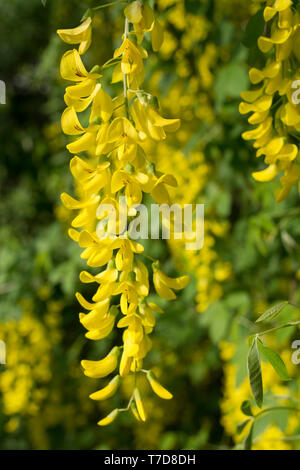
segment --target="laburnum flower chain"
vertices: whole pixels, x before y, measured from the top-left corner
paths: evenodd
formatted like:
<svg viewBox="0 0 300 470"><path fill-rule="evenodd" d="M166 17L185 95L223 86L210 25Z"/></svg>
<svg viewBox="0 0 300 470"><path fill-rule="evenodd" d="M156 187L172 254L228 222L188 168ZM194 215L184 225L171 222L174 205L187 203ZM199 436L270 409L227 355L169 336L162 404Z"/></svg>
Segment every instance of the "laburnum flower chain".
<svg viewBox="0 0 300 470"><path fill-rule="evenodd" d="M100 426L110 424L121 411L131 410L137 420L146 421L146 415L137 383L138 373L144 373L154 392L162 398L169 399L173 396L158 382L151 371L142 369L143 360L151 347L150 335L155 325L155 312L163 313L155 303L147 301L149 293L149 275L147 267L138 257L145 250L142 245L130 238L126 224L120 223L123 206L120 202L120 196L125 198L127 206L125 220L134 220L137 214L136 207L142 202L144 193L149 193L157 204L170 203L167 186L176 186L175 177L157 171L154 164L148 160L144 148L148 140L159 141L166 138L166 132L176 131L180 125L180 119L166 119L160 116L154 98L139 88L144 78L144 59L148 56L141 44L145 33L150 33L153 51L157 51L163 42L163 30L151 7L146 2L133 1L125 7L125 29L122 43L113 56L103 67L113 66L112 83L123 82L124 93L112 99L101 85L101 69L98 65L88 72L80 57L90 47L92 32L92 17L87 15L81 25L73 29L57 30L61 39L69 44L79 44L79 48L67 51L62 57L60 68L62 78L74 83L66 88L64 99L67 106L62 116L61 123L63 132L71 136L80 136L66 146L71 154L86 152L86 157L73 156L70 166L79 199L75 199L66 193L61 194L62 203L69 209L78 211L68 235L84 249L81 257L87 260L87 265L94 268L103 268L99 274L93 275L86 271L81 272L80 278L83 283L96 283L98 288L90 303L80 293L76 294L79 304L90 313L79 313L80 321L87 331L86 337L92 340L99 340L108 336L116 323L118 328L123 328L123 345L114 347L103 360L82 360L82 366L87 377L103 378L119 369L119 373L112 378L106 386L89 396L94 400L103 400L112 396L116 391L123 377L133 373L135 377L132 395L126 408L113 410L109 415L98 422ZM177 298L173 290L183 289L189 283L189 275L171 279L163 273L157 261L153 260L153 282L158 295L168 300ZM89 124L84 127L78 117L78 113L89 110ZM108 206L114 208L117 215L117 225L111 211L106 210Z"/></svg>
<svg viewBox="0 0 300 470"><path fill-rule="evenodd" d="M277 197L278 202L284 200L288 195L292 187L298 183L300 179L299 150L300 130L300 112L298 95L300 82L298 80L299 63L300 23L299 4L290 0L268 0L263 12L265 23L265 34L258 38L258 47L266 56L266 63L263 69L252 68L249 73L250 82L257 87L250 91L246 91L241 94L243 101L240 105L240 110L242 114L252 113L248 120L250 124L257 125L256 129L243 133L243 139L248 140L255 140L253 145L256 150L257 157L264 155L264 161L268 165L266 169L253 173L253 177L258 181L264 182L273 180L278 174L284 172L280 180L282 188Z"/></svg>

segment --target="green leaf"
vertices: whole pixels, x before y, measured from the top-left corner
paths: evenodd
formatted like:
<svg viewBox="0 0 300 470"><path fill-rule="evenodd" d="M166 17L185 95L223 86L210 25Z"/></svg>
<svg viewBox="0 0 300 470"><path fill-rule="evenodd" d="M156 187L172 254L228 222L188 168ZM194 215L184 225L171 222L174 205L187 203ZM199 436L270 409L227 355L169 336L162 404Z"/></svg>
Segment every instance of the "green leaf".
<svg viewBox="0 0 300 470"><path fill-rule="evenodd" d="M263 355L270 363L279 376L282 380L290 380L290 378L286 367L285 364L281 358L278 354L278 353L262 344L262 342L258 340L258 347L260 351L261 351Z"/></svg>
<svg viewBox="0 0 300 470"><path fill-rule="evenodd" d="M254 423L252 423L251 427L248 434L245 438L243 442L243 449L246 450L251 450L252 446L253 432Z"/></svg>
<svg viewBox="0 0 300 470"><path fill-rule="evenodd" d="M221 340L225 338L227 333L230 322L231 317L228 312L223 302L217 301L209 307L206 311L201 317L200 324L208 327L210 337L215 344L218 344Z"/></svg>
<svg viewBox="0 0 300 470"><path fill-rule="evenodd" d="M247 25L244 36L242 40L243 45L247 47L248 48L254 47L256 45L258 37L263 33L265 23L263 14L264 8L262 8L250 19Z"/></svg>
<svg viewBox="0 0 300 470"><path fill-rule="evenodd" d="M289 303L288 301L284 301L284 302L278 304L270 308L263 313L256 321L256 323L267 320L269 321L275 318L283 309Z"/></svg>
<svg viewBox="0 0 300 470"><path fill-rule="evenodd" d="M43 6L45 7L46 5L47 0L41 0Z"/></svg>
<svg viewBox="0 0 300 470"><path fill-rule="evenodd" d="M251 420L249 417L248 419L247 419L242 422L238 424L237 429L237 433L240 434L241 434L244 429L246 426Z"/></svg>
<svg viewBox="0 0 300 470"><path fill-rule="evenodd" d="M256 402L259 408L261 408L263 401L263 387L261 369L260 359L257 342L257 337L255 337L249 350L247 364L250 383L251 389Z"/></svg>
<svg viewBox="0 0 300 470"><path fill-rule="evenodd" d="M254 334L250 335L247 339L248 347L250 348L254 339L256 336L256 334Z"/></svg>
<svg viewBox="0 0 300 470"><path fill-rule="evenodd" d="M281 329L289 327L293 327L299 325L300 323L300 321L292 321L278 326L264 331L259 333L260 338L263 335L280 330Z"/></svg>
<svg viewBox="0 0 300 470"><path fill-rule="evenodd" d="M244 400L246 401L243 401L240 408L243 414L247 416L253 416L253 413L251 408L251 404L249 400Z"/></svg>
<svg viewBox="0 0 300 470"><path fill-rule="evenodd" d="M239 98L242 91L248 88L249 81L247 68L246 68L244 63L239 62L235 61L230 63L222 68L221 68L216 77L215 86L214 85L216 96L216 106L218 110L225 102L229 98Z"/></svg>

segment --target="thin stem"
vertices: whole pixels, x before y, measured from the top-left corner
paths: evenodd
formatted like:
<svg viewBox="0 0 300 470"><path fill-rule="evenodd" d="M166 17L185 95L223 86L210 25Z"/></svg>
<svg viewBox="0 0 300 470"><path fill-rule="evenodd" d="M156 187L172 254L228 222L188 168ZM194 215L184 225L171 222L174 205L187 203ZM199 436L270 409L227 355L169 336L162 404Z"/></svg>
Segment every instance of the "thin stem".
<svg viewBox="0 0 300 470"><path fill-rule="evenodd" d="M248 329L253 331L253 335L257 334L258 330L258 329L257 325L256 325L245 317L242 316L238 316L237 319L238 323Z"/></svg>
<svg viewBox="0 0 300 470"><path fill-rule="evenodd" d="M297 435L283 436L283 437L275 439L271 439L271 442L289 441L299 440L300 439L300 435L299 434ZM255 443L262 442L265 440L263 439L255 439L253 442Z"/></svg>
<svg viewBox="0 0 300 470"><path fill-rule="evenodd" d="M92 10L96 11L100 9L115 5L124 3L128 3L124 0L118 0L114 2L105 3L107 4L100 5L96 7L92 8Z"/></svg>
<svg viewBox="0 0 300 470"><path fill-rule="evenodd" d="M140 253L141 256L143 256L153 262L154 262L158 261L149 255L143 254L145 253Z"/></svg>
<svg viewBox="0 0 300 470"><path fill-rule="evenodd" d="M123 103L119 105L115 108L114 107L114 112L120 108L126 105L124 104L126 103Z"/></svg>
<svg viewBox="0 0 300 470"><path fill-rule="evenodd" d="M296 399L295 398L288 395L274 395L274 398L281 400L288 400L293 402L297 404L300 404L300 401Z"/></svg>
<svg viewBox="0 0 300 470"><path fill-rule="evenodd" d="M136 90L128 89L129 92L136 93L136 94L139 93L144 94L151 97L152 95L149 93L143 90Z"/></svg>
<svg viewBox="0 0 300 470"><path fill-rule="evenodd" d="M300 413L300 409L290 406L279 406L275 407L272 407L265 409L261 411L257 414L254 416L255 420L259 417L266 413L271 411L284 410L293 411L299 413Z"/></svg>
<svg viewBox="0 0 300 470"><path fill-rule="evenodd" d="M293 133L294 132L289 131L288 134L290 135L299 141L300 141L300 137Z"/></svg>
<svg viewBox="0 0 300 470"><path fill-rule="evenodd" d="M262 336L269 333L276 331L283 328L296 326L296 325L300 324L300 321L293 321L295 322L290 322L284 325L283 325L269 329L259 333L257 333L257 336L261 337Z"/></svg>

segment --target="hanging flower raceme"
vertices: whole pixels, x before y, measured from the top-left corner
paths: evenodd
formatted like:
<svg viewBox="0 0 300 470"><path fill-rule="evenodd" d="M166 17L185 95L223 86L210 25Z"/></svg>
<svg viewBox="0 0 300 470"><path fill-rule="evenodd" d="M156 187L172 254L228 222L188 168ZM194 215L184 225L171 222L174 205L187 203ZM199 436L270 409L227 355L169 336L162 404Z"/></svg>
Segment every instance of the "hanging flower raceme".
<svg viewBox="0 0 300 470"><path fill-rule="evenodd" d="M92 340L99 340L108 336L115 326L123 331L123 345L114 347L105 358L96 361L82 360L85 376L100 379L115 373L101 389L90 395L92 400L103 400L112 396L117 390L123 377L135 373L134 387L127 408L113 410L107 417L99 421L100 426L110 424L121 411L131 410L136 419L146 421L146 415L137 383L139 373L145 374L151 388L160 398L169 399L173 397L157 380L151 371L142 369L144 359L151 347L150 335L155 325L156 319L155 313L163 313L159 306L147 299L150 288L148 269L140 258L145 248L132 238L127 227L128 216L133 222L137 214L136 206L142 202L144 193L149 193L157 203L170 203L168 188L177 184L173 176L156 171L155 165L149 161L144 150L147 139L158 141L165 139L168 132L176 132L181 122L177 119L166 119L161 116L152 96L140 89L144 76L144 60L148 54L141 44L145 33L150 33L153 50L158 50L163 41L163 29L150 7L135 0L125 8L125 30L121 46L116 50L112 59L106 63L114 67L112 83L123 81L123 95L113 98L102 88L100 67L96 66L88 72L83 63L81 56L90 44L92 18L86 18L79 27L69 30L58 30L60 37L69 44L80 44L79 49L72 49L63 55L60 68L61 76L70 82L64 97L67 107L63 113L61 123L63 132L75 139L67 145L69 152L76 155L71 159L70 168L76 184L77 199L63 192L61 200L68 209L77 211L68 235L83 249L81 256L91 268L102 268L99 274L93 275L87 271L80 272L80 280L84 283L94 283L97 287L91 302L87 300L79 293L75 295L84 312L79 313L80 322L86 330L86 337ZM182 290L189 282L189 277L170 278L161 271L158 261L153 260L153 284L158 294L163 298L169 300L177 298L173 290ZM88 125L82 125L81 112L89 113ZM126 201L125 208L122 199Z"/></svg>
<svg viewBox="0 0 300 470"><path fill-rule="evenodd" d="M243 92L241 95L244 101L240 104L240 110L242 114L252 113L248 120L250 124L258 126L253 130L244 132L242 137L246 140L253 140L257 158L263 155L267 168L252 174L255 180L263 182L271 181L280 173L282 189L277 196L277 201L281 201L287 197L292 187L300 181L299 149L300 129L300 112L298 96L300 82L298 82L299 58L300 21L299 6L295 6L291 0L275 0L267 4L264 10L265 28L266 33L258 38L258 47L266 56L266 63L263 69L252 68L249 73L251 83L255 85L255 89Z"/></svg>

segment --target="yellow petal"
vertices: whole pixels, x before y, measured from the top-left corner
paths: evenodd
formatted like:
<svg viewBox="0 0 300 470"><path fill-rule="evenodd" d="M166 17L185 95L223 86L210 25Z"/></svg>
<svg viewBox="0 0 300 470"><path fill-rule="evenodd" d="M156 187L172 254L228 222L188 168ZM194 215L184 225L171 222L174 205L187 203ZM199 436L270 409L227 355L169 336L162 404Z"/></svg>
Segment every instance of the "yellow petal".
<svg viewBox="0 0 300 470"><path fill-rule="evenodd" d="M80 209L86 206L86 202L79 201L75 199L66 193L62 193L61 196L61 200L65 207L70 210L75 210Z"/></svg>
<svg viewBox="0 0 300 470"><path fill-rule="evenodd" d="M83 64L79 54L77 50L73 49L74 50L67 51L63 56L61 60L60 67L60 73L63 78L70 81L80 82L88 77L88 73Z"/></svg>
<svg viewBox="0 0 300 470"><path fill-rule="evenodd" d="M242 134L243 139L248 140L260 139L262 137L268 132L271 127L272 123L272 118L268 118L267 120L260 124L257 128L250 131L247 131Z"/></svg>
<svg viewBox="0 0 300 470"><path fill-rule="evenodd" d="M169 400L173 398L173 395L158 382L154 377L151 371L148 371L146 376L153 390L160 398Z"/></svg>
<svg viewBox="0 0 300 470"><path fill-rule="evenodd" d="M106 122L110 119L113 112L113 105L112 98L101 88L99 89L98 89L96 94L94 98L93 97L93 102L90 119L91 123L95 118L100 117L103 122Z"/></svg>
<svg viewBox="0 0 300 470"><path fill-rule="evenodd" d="M110 424L115 420L118 415L119 411L120 410L116 409L114 410L104 418L97 423L100 426L105 426Z"/></svg>
<svg viewBox="0 0 300 470"><path fill-rule="evenodd" d="M176 290L180 290L186 287L190 281L190 276L183 276L176 278L171 278L167 276L160 270L158 270L159 275L162 281L163 282L169 287Z"/></svg>
<svg viewBox="0 0 300 470"><path fill-rule="evenodd" d="M64 111L61 118L61 124L63 132L68 135L76 135L81 134L85 132L85 130L80 123L77 116L75 109L73 107L69 107L64 110Z"/></svg>
<svg viewBox="0 0 300 470"><path fill-rule="evenodd" d="M136 388L135 387L134 394L134 398L136 405L138 413L142 421L145 422L146 420L146 416L143 404L141 398L139 390Z"/></svg>
<svg viewBox="0 0 300 470"><path fill-rule="evenodd" d="M87 78L75 85L69 86L66 88L66 92L69 97L74 99L78 99L83 97L87 97L91 95L95 88L96 84L96 80L94 79Z"/></svg>
<svg viewBox="0 0 300 470"><path fill-rule="evenodd" d="M151 40L153 51L158 51L162 45L162 44L164 40L164 29L159 20L155 20L153 29L150 32Z"/></svg>
<svg viewBox="0 0 300 470"><path fill-rule="evenodd" d="M154 107L150 106L149 106L147 110L148 114L149 112L149 117L155 126L162 127L167 131L170 132L174 132L178 130L180 126L180 119L168 119L161 117Z"/></svg>
<svg viewBox="0 0 300 470"><path fill-rule="evenodd" d="M79 233L78 231L73 229L74 228L70 228L68 231L68 235L69 235L71 239L77 242L78 242L79 238Z"/></svg>
<svg viewBox="0 0 300 470"><path fill-rule="evenodd" d="M137 410L136 406L134 402L132 402L130 408L131 411L133 415L137 421L141 422L141 420Z"/></svg>
<svg viewBox="0 0 300 470"><path fill-rule="evenodd" d="M109 315L101 321L101 327L97 328L91 328L85 335L88 339L95 340L99 340L104 338L108 336L111 332L114 326L115 322L115 316L113 315ZM97 319L98 319L100 315L99 315Z"/></svg>
<svg viewBox="0 0 300 470"><path fill-rule="evenodd" d="M96 126L90 126L82 136L81 136L73 142L72 142L66 146L69 152L73 154L80 153L89 150L93 149L96 145L96 139L97 133Z"/></svg>
<svg viewBox="0 0 300 470"><path fill-rule="evenodd" d="M287 29L291 27L292 26L293 18L293 14L292 9L288 8L283 11L279 12L278 27L281 29Z"/></svg>
<svg viewBox="0 0 300 470"><path fill-rule="evenodd" d="M84 369L84 374L89 377L94 378L101 378L106 376L113 372L117 366L117 361L119 352L119 348L115 347L105 358L99 361L95 361L85 360L81 361L81 364Z"/></svg>
<svg viewBox="0 0 300 470"><path fill-rule="evenodd" d="M93 247L98 245L99 243L99 241L96 236L91 234L91 233L86 230L82 230L84 231L80 232L79 241L79 246L83 248L89 247Z"/></svg>
<svg viewBox="0 0 300 470"><path fill-rule="evenodd" d="M265 78L275 78L281 69L281 62L279 61L275 61L273 62L272 62L268 65L262 70L261 70L254 68L250 69L249 74L249 76L251 83L256 84L260 82Z"/></svg>
<svg viewBox="0 0 300 470"><path fill-rule="evenodd" d="M249 103L243 103L245 102L240 103L240 105L239 109L241 114L245 114L251 112L251 111L256 112L264 112L270 109L270 108L272 104L273 97L272 96L264 95L256 100L255 102Z"/></svg>
<svg viewBox="0 0 300 470"><path fill-rule="evenodd" d="M158 272L155 272L153 276L153 281L155 289L159 296L167 300L172 300L176 299L176 296L174 292L162 282L161 278Z"/></svg>
<svg viewBox="0 0 300 470"><path fill-rule="evenodd" d="M261 96L263 91L263 87L260 88L256 90L247 91L241 92L241 98L245 101L249 103L251 103L255 101Z"/></svg>
<svg viewBox="0 0 300 470"><path fill-rule="evenodd" d="M111 82L112 84L117 83L123 80L123 74L121 68L121 63L118 63L114 68L112 76L112 80Z"/></svg>
<svg viewBox="0 0 300 470"><path fill-rule="evenodd" d="M123 117L118 117L113 120L109 127L108 132L108 136L107 140L111 143L121 139L125 137L129 137L133 140L138 140L138 136L136 131L135 129L129 120Z"/></svg>
<svg viewBox="0 0 300 470"><path fill-rule="evenodd" d="M145 24L147 30L151 30L154 25L154 23L155 19L153 9L147 4L149 3L145 3L143 6L143 17Z"/></svg>
<svg viewBox="0 0 300 470"><path fill-rule="evenodd" d="M92 40L92 29L90 28L87 32L85 37L82 41L79 46L78 51L80 55L84 54L89 48L91 44Z"/></svg>
<svg viewBox="0 0 300 470"><path fill-rule="evenodd" d="M266 145L266 146L259 149L257 153L257 156L259 156L263 154L273 156L279 153L283 146L285 141L283 137L278 137L273 139Z"/></svg>
<svg viewBox="0 0 300 470"><path fill-rule="evenodd" d="M258 46L260 50L264 53L268 52L273 46L275 44L282 44L286 42L289 38L292 32L292 28L288 28L290 29L279 30L275 30L275 31L270 38L268 37L261 36L258 40Z"/></svg>
<svg viewBox="0 0 300 470"><path fill-rule="evenodd" d="M285 160L292 161L297 157L298 153L298 149L297 145L293 144L285 144L277 156L278 159L281 160Z"/></svg>
<svg viewBox="0 0 300 470"><path fill-rule="evenodd" d="M91 17L89 17L77 27L70 29L61 29L57 30L57 33L63 41L69 44L77 44L85 40L87 36L88 32L88 31L91 27L92 20Z"/></svg>
<svg viewBox="0 0 300 470"><path fill-rule="evenodd" d="M86 300L81 294L77 292L75 295L77 299L81 306L87 310L93 310L99 308L101 308L102 302L95 303L91 303L87 301Z"/></svg>
<svg viewBox="0 0 300 470"><path fill-rule="evenodd" d="M288 40L282 44L278 44L276 47L276 60L280 62L281 62L287 59L290 55L293 49L294 43L294 36L290 36Z"/></svg>
<svg viewBox="0 0 300 470"><path fill-rule="evenodd" d="M265 169L264 170L252 173L253 178L257 181L262 182L267 182L273 180L276 176L280 170L278 170L275 164L271 164L273 165L270 165Z"/></svg>
<svg viewBox="0 0 300 470"><path fill-rule="evenodd" d="M96 392L95 392L88 396L93 400L103 400L109 398L114 395L117 390L120 383L120 376L118 375L111 380L107 386Z"/></svg>
<svg viewBox="0 0 300 470"><path fill-rule="evenodd" d="M292 5L292 1L290 0L276 0L274 3L273 7L267 6L264 10L264 18L267 23L270 20L274 17L276 13L284 10L288 8Z"/></svg>
<svg viewBox="0 0 300 470"><path fill-rule="evenodd" d="M139 23L142 19L142 6L139 1L134 1L125 8L124 13L126 17L130 22L134 24Z"/></svg>
<svg viewBox="0 0 300 470"><path fill-rule="evenodd" d="M268 116L269 112L269 110L268 110L264 112L256 112L251 115L248 119L248 121L249 123L254 125L259 124L266 120Z"/></svg>
<svg viewBox="0 0 300 470"><path fill-rule="evenodd" d="M119 368L120 375L121 377L125 376L130 372L130 368L133 358L128 356L125 352L126 351L123 351L120 363L120 370Z"/></svg>
<svg viewBox="0 0 300 470"><path fill-rule="evenodd" d="M126 185L131 183L130 177L129 174L124 171L116 171L113 175L111 181L111 190L113 194L120 190L121 189Z"/></svg>
<svg viewBox="0 0 300 470"><path fill-rule="evenodd" d="M261 70L255 68L251 68L249 72L249 76L251 83L256 84L260 82L264 79L264 75Z"/></svg>
<svg viewBox="0 0 300 470"><path fill-rule="evenodd" d="M101 323L105 316L108 310L109 306L109 299L105 299L104 301L97 303L97 309L91 311L90 313L86 314L80 314L80 321L83 326L87 329L89 330L93 328L97 328L97 326L101 325Z"/></svg>
<svg viewBox="0 0 300 470"><path fill-rule="evenodd" d="M281 119L287 126L293 126L297 125L300 121L300 111L299 113L298 108L296 105L292 105L288 103L282 108Z"/></svg>
<svg viewBox="0 0 300 470"><path fill-rule="evenodd" d="M79 179L79 180L83 179L87 179L95 170L85 161L77 156L76 156L71 159L70 164L70 170L75 179Z"/></svg>

